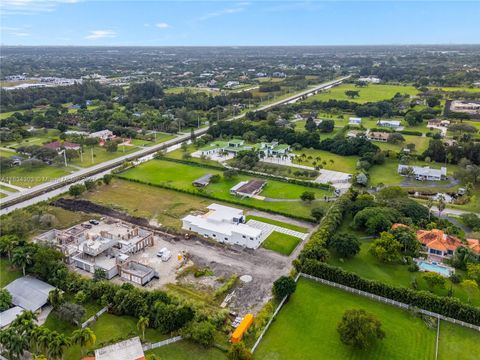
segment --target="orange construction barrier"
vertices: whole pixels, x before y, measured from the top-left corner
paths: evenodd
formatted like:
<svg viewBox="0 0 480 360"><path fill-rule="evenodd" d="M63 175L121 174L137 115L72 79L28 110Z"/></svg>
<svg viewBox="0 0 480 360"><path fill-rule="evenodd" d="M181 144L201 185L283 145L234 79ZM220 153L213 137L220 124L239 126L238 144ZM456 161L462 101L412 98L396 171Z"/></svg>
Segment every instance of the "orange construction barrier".
<svg viewBox="0 0 480 360"><path fill-rule="evenodd" d="M240 342L244 334L252 324L254 319L254 318L253 314L247 314L236 329L235 330L231 337L231 341L232 343L236 343Z"/></svg>

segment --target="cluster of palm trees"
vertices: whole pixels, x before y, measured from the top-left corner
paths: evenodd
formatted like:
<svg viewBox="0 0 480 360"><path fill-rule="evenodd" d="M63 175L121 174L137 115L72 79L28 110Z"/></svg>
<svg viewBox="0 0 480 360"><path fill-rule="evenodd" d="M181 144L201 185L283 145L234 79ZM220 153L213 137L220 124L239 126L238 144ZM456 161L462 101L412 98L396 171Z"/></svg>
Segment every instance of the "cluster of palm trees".
<svg viewBox="0 0 480 360"><path fill-rule="evenodd" d="M16 236L11 235L8 235L0 237L0 253L6 254L10 262L18 268L21 268L25 277L26 274L26 267L32 264L33 260L33 251L24 241L20 241Z"/></svg>
<svg viewBox="0 0 480 360"><path fill-rule="evenodd" d="M326 164L327 166L327 161L325 160L322 161L321 157L317 155L314 159L311 155L308 156L304 153L300 154L302 155L296 157L297 162L300 163L304 161L308 162L309 164L312 160L312 165L316 168L323 168ZM329 162L333 165L334 164L334 160L330 158Z"/></svg>
<svg viewBox="0 0 480 360"><path fill-rule="evenodd" d="M70 338L64 334L53 331L43 326L36 325L37 317L32 311L24 311L13 321L7 329L0 331L0 340L1 352L7 356L11 360L21 359L26 351L32 352L34 360L44 360L48 359L53 360L63 359L63 356L66 349L73 344L78 344L81 348L83 356L87 348L93 347L96 341L96 337L93 331L89 328L79 329L73 332Z"/></svg>

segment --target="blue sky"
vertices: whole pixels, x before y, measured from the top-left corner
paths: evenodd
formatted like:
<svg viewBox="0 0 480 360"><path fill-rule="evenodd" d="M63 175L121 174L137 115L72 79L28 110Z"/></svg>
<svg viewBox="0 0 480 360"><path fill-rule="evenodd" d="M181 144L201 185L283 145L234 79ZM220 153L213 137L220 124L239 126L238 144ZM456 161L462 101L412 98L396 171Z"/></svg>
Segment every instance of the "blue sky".
<svg viewBox="0 0 480 360"><path fill-rule="evenodd" d="M1 44L8 45L143 45L147 46L192 45L349 45L375 44L429 44L480 43L480 2L442 1L294 1L272 1L137 1L39 0L1 0L0 10L1 32Z"/></svg>

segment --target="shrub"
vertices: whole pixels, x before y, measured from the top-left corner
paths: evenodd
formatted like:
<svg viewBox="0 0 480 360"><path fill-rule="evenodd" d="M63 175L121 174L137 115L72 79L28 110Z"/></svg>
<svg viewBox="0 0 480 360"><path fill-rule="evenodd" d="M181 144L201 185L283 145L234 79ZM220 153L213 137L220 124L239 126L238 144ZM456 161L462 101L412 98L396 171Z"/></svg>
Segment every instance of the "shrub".
<svg viewBox="0 0 480 360"><path fill-rule="evenodd" d="M276 299L279 300L283 299L285 296L289 296L293 293L294 293L296 288L296 284L294 280L290 277L286 276L282 276L274 282L273 286L272 291Z"/></svg>
<svg viewBox="0 0 480 360"><path fill-rule="evenodd" d="M376 339L384 339L385 334L381 327L381 322L372 314L368 313L362 309L357 310L346 310L341 321L337 327L337 331L339 332L341 341L345 344L360 349L364 349L370 347Z"/></svg>

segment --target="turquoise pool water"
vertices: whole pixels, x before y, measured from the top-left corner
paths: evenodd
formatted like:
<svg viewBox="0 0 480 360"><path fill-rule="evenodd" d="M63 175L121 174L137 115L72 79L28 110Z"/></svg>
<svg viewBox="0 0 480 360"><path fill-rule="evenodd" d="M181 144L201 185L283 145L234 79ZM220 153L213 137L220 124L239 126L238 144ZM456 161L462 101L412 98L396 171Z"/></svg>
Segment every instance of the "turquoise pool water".
<svg viewBox="0 0 480 360"><path fill-rule="evenodd" d="M450 270L447 268L443 266L423 261L420 261L417 263L420 269L421 270L439 273L440 274L446 277L450 277Z"/></svg>

